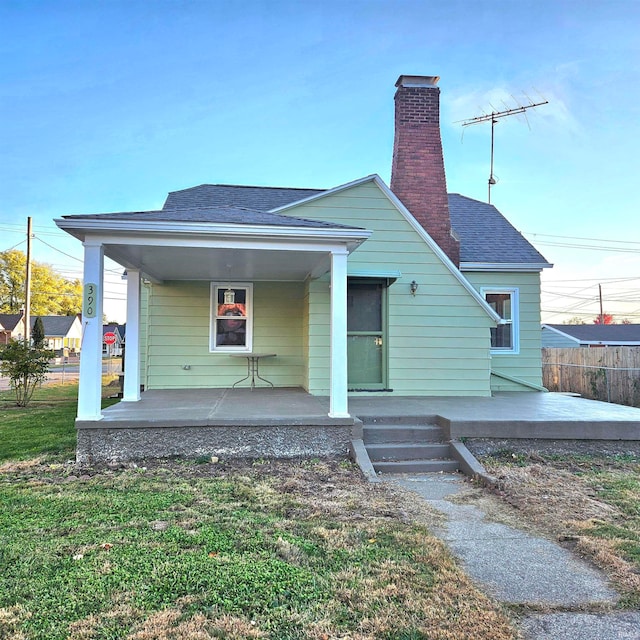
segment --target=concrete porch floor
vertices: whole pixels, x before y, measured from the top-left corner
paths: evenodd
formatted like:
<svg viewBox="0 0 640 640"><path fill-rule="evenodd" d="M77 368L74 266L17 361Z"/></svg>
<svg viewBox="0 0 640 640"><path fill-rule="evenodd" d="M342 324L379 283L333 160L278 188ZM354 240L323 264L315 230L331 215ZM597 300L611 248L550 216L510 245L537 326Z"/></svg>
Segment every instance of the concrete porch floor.
<svg viewBox="0 0 640 640"><path fill-rule="evenodd" d="M434 419L439 425L448 429L451 437L543 438L640 439L640 409L590 400L561 393L498 393L492 397L438 397L357 395L349 397L349 409L352 417L366 421L394 417ZM252 391L248 389L147 390L138 403L122 402L103 410L104 419L98 423L84 423L84 426L110 428L127 427L198 426L341 425L353 424L353 419L333 419L328 417L329 398L312 396L300 388L257 388Z"/></svg>
<svg viewBox="0 0 640 640"><path fill-rule="evenodd" d="M559 393L525 392L503 392L490 397L448 397L350 398L349 407L352 414L366 421L371 418L390 416L436 416L437 425L449 430L450 437L590 439L640 439L640 408L636 408L596 401Z"/></svg>
<svg viewBox="0 0 640 640"><path fill-rule="evenodd" d="M154 427L171 426L255 426L315 424L353 424L353 418L332 419L328 417L328 399L310 395L300 388L256 388L252 390L245 388L235 389L216 389L150 390L143 392L139 402L121 402L103 410L104 419L100 422L108 427L133 426L144 423Z"/></svg>

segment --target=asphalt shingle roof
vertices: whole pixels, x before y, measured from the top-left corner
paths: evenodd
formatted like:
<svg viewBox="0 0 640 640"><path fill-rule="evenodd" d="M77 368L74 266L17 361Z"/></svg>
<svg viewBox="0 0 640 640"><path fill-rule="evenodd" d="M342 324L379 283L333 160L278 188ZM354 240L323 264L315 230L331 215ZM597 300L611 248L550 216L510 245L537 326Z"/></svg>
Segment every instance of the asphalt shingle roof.
<svg viewBox="0 0 640 640"><path fill-rule="evenodd" d="M42 319L45 336L50 337L65 337L76 319L76 316L38 316ZM32 332L37 316L31 316L30 322Z"/></svg>
<svg viewBox="0 0 640 640"><path fill-rule="evenodd" d="M449 194L449 205L452 227L460 238L462 262L509 264L546 264L547 260L528 242L494 206L457 194ZM247 186L206 184L179 191L170 192L164 208L177 205L181 207L200 206L242 206L254 209L269 210L295 202L311 196L323 193L323 190L278 188Z"/></svg>
<svg viewBox="0 0 640 640"><path fill-rule="evenodd" d="M195 207L230 206L266 211L270 211L284 205L299 201L322 192L324 190L312 189L243 186L205 184L182 190L170 192L162 209L182 209Z"/></svg>
<svg viewBox="0 0 640 640"><path fill-rule="evenodd" d="M98 214L81 216L65 216L65 218L96 218L122 220L198 222L277 226L294 226L312 228L358 228L334 223L307 220L269 212L274 209L323 193L324 190L310 189L204 184L190 188L169 193L162 210ZM494 206L459 194L449 194L449 207L452 227L460 239L460 261L464 263L543 265L548 262Z"/></svg>
<svg viewBox="0 0 640 640"><path fill-rule="evenodd" d="M593 324L577 325L551 324L545 324L544 326L549 327L573 337L583 342L617 342L621 343L630 342L640 342L640 324L622 324L600 325Z"/></svg>
<svg viewBox="0 0 640 640"><path fill-rule="evenodd" d="M511 264L540 264L548 262L493 205L478 201L459 194L449 194L448 199L452 227L460 238L460 262Z"/></svg>
<svg viewBox="0 0 640 640"><path fill-rule="evenodd" d="M67 218L129 220L179 222L198 222L228 224L237 224L312 228L353 229L357 227L317 220L308 220L291 216L281 215L244 207L221 205L216 202L205 207L178 209L164 208L160 210L152 211L93 214L78 216L64 216Z"/></svg>
<svg viewBox="0 0 640 640"><path fill-rule="evenodd" d="M22 313L16 314L0 314L0 324L5 330L9 331L13 331L18 323L22 318Z"/></svg>

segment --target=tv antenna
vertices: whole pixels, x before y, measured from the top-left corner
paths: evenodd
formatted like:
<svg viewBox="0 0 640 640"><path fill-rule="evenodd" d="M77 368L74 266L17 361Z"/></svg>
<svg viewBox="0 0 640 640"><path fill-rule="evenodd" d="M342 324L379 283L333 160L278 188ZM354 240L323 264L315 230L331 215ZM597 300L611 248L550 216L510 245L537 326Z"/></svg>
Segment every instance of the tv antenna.
<svg viewBox="0 0 640 640"><path fill-rule="evenodd" d="M512 115L525 114L526 119L526 111L533 108L547 104L547 100L535 103L529 99L529 104L523 105L518 104L518 106L501 111L495 111L462 121L462 126L465 127L491 121L491 142L490 165L490 173L488 181L488 203L491 204L491 188L498 182L497 178L494 174L494 129L499 120Z"/></svg>

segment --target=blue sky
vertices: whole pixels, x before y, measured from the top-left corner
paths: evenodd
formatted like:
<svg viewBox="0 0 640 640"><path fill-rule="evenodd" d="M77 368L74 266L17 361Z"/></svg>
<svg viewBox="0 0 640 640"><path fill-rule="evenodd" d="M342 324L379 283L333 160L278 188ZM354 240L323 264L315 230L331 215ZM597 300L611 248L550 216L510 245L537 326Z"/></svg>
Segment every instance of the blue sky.
<svg viewBox="0 0 640 640"><path fill-rule="evenodd" d="M375 172L389 182L392 150L394 83L400 74L440 75L442 132L449 190L485 201L489 169L490 125L462 128L460 120L545 99L549 104L501 121L495 128L495 173L499 179L491 200L556 267L543 276L543 318L554 323L581 314L588 322L598 313L597 286L601 282L606 312L640 323L640 193L636 187L640 170L640 2L633 0L499 0L300 2L268 1L0 1L0 251L23 243L28 215L35 224L34 256L70 276L81 274L82 245L58 231L52 220L65 214L154 209L161 206L168 191L206 183L222 183L329 188ZM122 287L113 264L105 308L109 317L122 318Z"/></svg>

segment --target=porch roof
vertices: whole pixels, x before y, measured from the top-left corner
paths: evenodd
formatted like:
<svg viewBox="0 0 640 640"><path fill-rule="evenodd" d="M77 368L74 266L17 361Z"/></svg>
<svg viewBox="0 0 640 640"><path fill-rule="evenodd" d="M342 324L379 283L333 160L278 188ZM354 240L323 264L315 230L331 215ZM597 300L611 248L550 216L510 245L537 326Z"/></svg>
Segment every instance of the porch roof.
<svg viewBox="0 0 640 640"><path fill-rule="evenodd" d="M221 205L223 206L204 206L184 208L164 208L160 210L156 210L133 212L117 212L109 213L63 216L63 220L109 220L163 222L191 222L217 224L259 225L267 226L312 228L325 229L362 229L358 227L329 222L282 215L245 207Z"/></svg>
<svg viewBox="0 0 640 640"><path fill-rule="evenodd" d="M166 280L303 280L309 277L318 277L329 270L329 257L332 252L352 252L371 235L370 231L358 227L281 215L238 207L221 206L184 209L65 216L55 221L58 226L80 240L103 245L105 255L127 269L140 270L147 279L159 282Z"/></svg>

